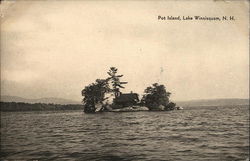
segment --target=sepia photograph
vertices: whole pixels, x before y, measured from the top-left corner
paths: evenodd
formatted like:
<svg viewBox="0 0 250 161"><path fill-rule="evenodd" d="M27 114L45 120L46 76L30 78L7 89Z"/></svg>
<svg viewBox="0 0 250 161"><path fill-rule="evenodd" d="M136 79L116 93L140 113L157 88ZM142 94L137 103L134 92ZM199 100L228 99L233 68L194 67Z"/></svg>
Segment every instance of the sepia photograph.
<svg viewBox="0 0 250 161"><path fill-rule="evenodd" d="M249 161L249 55L249 0L118 0L1 0L0 5L1 10L0 47L1 98L0 103L0 161L41 161L45 160L60 161L64 160L95 161Z"/></svg>

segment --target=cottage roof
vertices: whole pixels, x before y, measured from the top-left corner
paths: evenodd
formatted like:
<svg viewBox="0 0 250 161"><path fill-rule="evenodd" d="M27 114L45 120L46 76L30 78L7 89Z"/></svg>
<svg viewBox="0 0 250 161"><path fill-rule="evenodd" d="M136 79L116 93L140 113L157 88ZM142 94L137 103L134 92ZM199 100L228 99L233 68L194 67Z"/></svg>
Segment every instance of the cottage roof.
<svg viewBox="0 0 250 161"><path fill-rule="evenodd" d="M114 100L117 102L130 102L139 101L138 94L136 93L125 93L123 94L122 94Z"/></svg>

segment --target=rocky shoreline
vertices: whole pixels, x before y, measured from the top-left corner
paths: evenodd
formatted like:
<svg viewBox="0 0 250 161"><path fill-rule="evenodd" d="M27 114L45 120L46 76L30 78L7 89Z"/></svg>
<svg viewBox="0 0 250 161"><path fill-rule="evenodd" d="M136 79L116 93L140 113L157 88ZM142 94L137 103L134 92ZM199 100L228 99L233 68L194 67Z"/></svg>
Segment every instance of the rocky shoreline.
<svg viewBox="0 0 250 161"><path fill-rule="evenodd" d="M150 110L148 107L144 106L127 106L129 107L125 107L117 109L108 108L108 109L101 111L103 110L97 111L96 112L96 113L101 112L132 112L147 111L166 111L179 110L183 110L183 108L178 106L177 106L171 109L168 109L159 107L159 108L154 110Z"/></svg>

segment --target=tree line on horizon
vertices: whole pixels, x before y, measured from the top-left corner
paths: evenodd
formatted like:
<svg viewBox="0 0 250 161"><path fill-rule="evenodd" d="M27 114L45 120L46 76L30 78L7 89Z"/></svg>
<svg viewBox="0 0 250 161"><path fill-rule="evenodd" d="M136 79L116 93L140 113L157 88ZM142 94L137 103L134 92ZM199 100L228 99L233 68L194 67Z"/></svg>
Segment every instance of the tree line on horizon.
<svg viewBox="0 0 250 161"><path fill-rule="evenodd" d="M63 104L45 103L34 103L16 102L0 102L0 111L8 112L25 111L53 111L70 110L82 110L82 105L78 104L67 104L61 105Z"/></svg>

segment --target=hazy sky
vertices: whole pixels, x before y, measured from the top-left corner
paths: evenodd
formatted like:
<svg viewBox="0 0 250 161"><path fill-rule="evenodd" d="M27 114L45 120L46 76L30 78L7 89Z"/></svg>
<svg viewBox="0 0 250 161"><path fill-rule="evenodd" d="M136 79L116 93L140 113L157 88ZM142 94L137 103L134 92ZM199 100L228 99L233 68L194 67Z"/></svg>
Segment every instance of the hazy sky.
<svg viewBox="0 0 250 161"><path fill-rule="evenodd" d="M75 1L71 0L63 1L54 1L6 1L1 4L2 9L1 18L1 95L11 95L29 98L52 97L59 97L77 100L81 100L81 91L85 86L99 78L106 78L109 67L114 66L118 68L120 74L125 74L122 80L129 81L124 92L134 91L141 94L146 87L153 83L158 82L164 84L172 94L172 100L183 100L213 98L249 98L249 43L248 36L249 12L248 1L212 1L121 1ZM236 21L161 21L157 20L157 15L168 16L234 16Z"/></svg>

